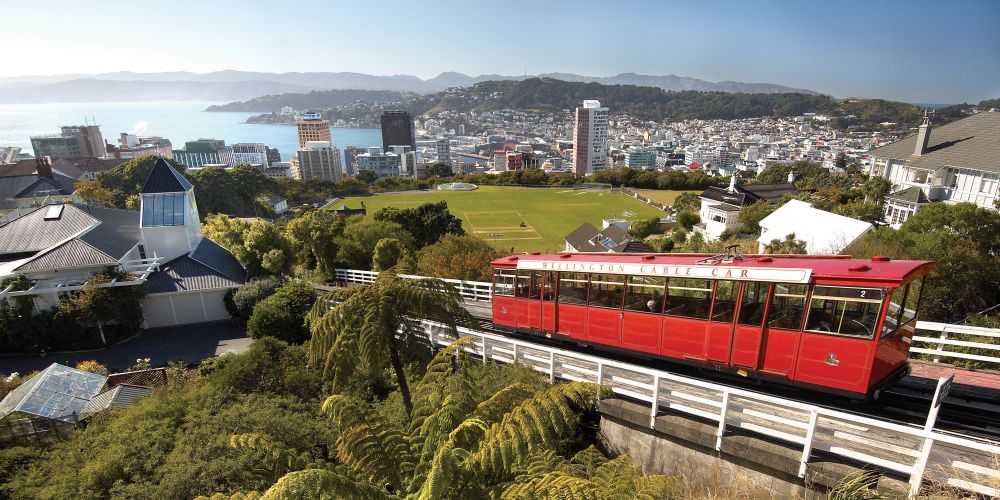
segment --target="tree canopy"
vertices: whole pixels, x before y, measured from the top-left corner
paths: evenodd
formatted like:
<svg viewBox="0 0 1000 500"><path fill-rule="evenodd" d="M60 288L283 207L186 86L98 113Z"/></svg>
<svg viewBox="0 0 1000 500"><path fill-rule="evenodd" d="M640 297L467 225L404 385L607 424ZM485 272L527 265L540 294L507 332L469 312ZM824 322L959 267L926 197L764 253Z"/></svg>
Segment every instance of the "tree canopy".
<svg viewBox="0 0 1000 500"><path fill-rule="evenodd" d="M394 222L406 228L413 237L416 248L422 248L436 242L445 234L463 235L465 232L462 226L462 220L452 215L448 209L447 202L443 201L432 203L424 203L415 208L384 207L373 214L373 218L378 221Z"/></svg>
<svg viewBox="0 0 1000 500"><path fill-rule="evenodd" d="M422 249L417 260L417 271L422 275L435 277L479 281L492 281L492 270L490 263L504 254L479 237L471 235L446 234L435 243Z"/></svg>

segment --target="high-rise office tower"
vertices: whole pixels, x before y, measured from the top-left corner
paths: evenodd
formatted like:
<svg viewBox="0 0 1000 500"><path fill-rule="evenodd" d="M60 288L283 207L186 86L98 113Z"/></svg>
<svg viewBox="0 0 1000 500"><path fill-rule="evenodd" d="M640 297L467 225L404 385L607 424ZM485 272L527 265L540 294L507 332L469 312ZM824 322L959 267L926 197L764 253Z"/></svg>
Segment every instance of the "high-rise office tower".
<svg viewBox="0 0 1000 500"><path fill-rule="evenodd" d="M98 125L85 125L83 126L61 126L61 134L41 136L35 136L30 138L35 157L40 158L44 156L49 156L53 159L65 157L77 157L81 156L96 157L104 157L106 153L104 140Z"/></svg>
<svg viewBox="0 0 1000 500"><path fill-rule="evenodd" d="M328 141L310 141L297 152L296 161L292 165L292 176L298 180L319 179L334 181L340 180L343 175L341 160L341 152Z"/></svg>
<svg viewBox="0 0 1000 500"><path fill-rule="evenodd" d="M389 151L391 146L400 145L406 145L410 146L411 150L415 150L415 140L412 116L407 111L386 111L381 116L381 130L383 142L383 151Z"/></svg>
<svg viewBox="0 0 1000 500"><path fill-rule="evenodd" d="M316 141L323 141L332 142L332 137L330 130L330 121L322 119L321 113L315 112L305 112L297 122L299 147L300 149L305 148L307 142Z"/></svg>
<svg viewBox="0 0 1000 500"><path fill-rule="evenodd" d="M583 175L607 169L607 157L606 146L608 131L608 120L609 112L608 108L602 107L598 100L584 100L582 107L576 108L574 134L574 172L578 175Z"/></svg>

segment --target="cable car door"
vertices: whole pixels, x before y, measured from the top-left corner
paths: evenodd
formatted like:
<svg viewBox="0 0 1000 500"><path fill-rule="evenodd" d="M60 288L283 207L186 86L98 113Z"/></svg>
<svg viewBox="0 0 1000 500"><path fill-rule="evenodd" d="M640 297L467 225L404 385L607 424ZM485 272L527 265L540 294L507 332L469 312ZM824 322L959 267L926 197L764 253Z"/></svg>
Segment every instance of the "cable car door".
<svg viewBox="0 0 1000 500"><path fill-rule="evenodd" d="M706 347L706 356L708 360L728 366L731 352L735 324L737 298L741 282L721 280L716 282Z"/></svg>
<svg viewBox="0 0 1000 500"><path fill-rule="evenodd" d="M556 326L556 308L555 301L556 295L555 272L542 272L541 281L541 330L545 333L551 333L555 332Z"/></svg>

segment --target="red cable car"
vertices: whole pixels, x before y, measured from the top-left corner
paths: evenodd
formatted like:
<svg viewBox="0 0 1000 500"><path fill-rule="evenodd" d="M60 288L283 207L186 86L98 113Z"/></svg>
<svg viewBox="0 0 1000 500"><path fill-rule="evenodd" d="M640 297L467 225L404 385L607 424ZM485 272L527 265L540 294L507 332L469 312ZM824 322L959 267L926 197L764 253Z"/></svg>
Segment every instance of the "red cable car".
<svg viewBox="0 0 1000 500"><path fill-rule="evenodd" d="M908 261L877 257L865 261L844 256L762 256L683 254L596 254L568 253L515 255L493 261L493 323L501 329L540 335L586 345L717 369L748 377L859 398L878 397L880 389L905 375L923 279L937 265L931 261Z"/></svg>

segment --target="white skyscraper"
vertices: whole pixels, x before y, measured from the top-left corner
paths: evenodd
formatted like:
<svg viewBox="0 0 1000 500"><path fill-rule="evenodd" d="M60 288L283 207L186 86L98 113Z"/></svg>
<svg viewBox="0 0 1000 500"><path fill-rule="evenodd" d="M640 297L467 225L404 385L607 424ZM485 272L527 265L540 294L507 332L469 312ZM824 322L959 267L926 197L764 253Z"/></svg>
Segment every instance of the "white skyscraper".
<svg viewBox="0 0 1000 500"><path fill-rule="evenodd" d="M609 109L601 106L599 100L584 100L582 107L576 108L574 134L574 172L579 175L584 175L594 172L603 170L607 168L607 158L606 145L608 134L608 123Z"/></svg>

